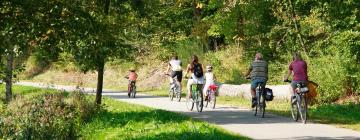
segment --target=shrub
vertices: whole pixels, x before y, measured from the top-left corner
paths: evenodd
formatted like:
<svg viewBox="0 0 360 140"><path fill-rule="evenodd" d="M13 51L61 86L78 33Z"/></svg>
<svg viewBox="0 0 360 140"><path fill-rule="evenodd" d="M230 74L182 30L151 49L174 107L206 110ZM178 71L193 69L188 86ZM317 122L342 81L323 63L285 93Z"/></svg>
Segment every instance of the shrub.
<svg viewBox="0 0 360 140"><path fill-rule="evenodd" d="M359 59L358 55L360 51L359 46L359 41L357 41L360 37L360 32L344 31L333 36L330 41L331 44L327 47L325 52L310 61L309 70L310 78L316 82L318 82L320 86L318 91L320 95L318 98L320 102L327 103L335 101L344 96L359 95L360 72L359 67Z"/></svg>
<svg viewBox="0 0 360 140"><path fill-rule="evenodd" d="M71 94L68 98L65 93L48 94L36 96L32 98L26 98L19 96L10 102L5 109L1 118L0 116L0 136L7 139L73 139L78 137L78 131L80 123L91 117L95 113L97 108L88 101L85 95L78 93Z"/></svg>
<svg viewBox="0 0 360 140"><path fill-rule="evenodd" d="M71 94L70 93L70 98L68 98L68 103L74 106L77 113L79 114L78 119L81 122L86 122L90 120L92 116L93 116L100 111L101 111L101 106L99 106L93 102L88 99L86 95L80 92L75 92Z"/></svg>
<svg viewBox="0 0 360 140"><path fill-rule="evenodd" d="M346 78L346 73L345 69L341 66L341 61L342 60L338 59L338 55L333 56L327 55L325 56L320 56L319 58L311 60L309 63L309 80L311 80L319 84L320 85L318 89L319 96L317 97L318 101L327 103L335 101L341 97L343 95L344 91L344 84L343 84Z"/></svg>

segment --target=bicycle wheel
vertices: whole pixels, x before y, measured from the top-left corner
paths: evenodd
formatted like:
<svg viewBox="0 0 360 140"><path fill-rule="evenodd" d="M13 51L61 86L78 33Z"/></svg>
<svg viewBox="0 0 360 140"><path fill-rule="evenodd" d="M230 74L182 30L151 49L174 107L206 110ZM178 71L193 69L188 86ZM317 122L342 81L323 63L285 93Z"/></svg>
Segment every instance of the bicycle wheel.
<svg viewBox="0 0 360 140"><path fill-rule="evenodd" d="M176 86L175 91L176 100L179 102L181 101L181 95L180 86Z"/></svg>
<svg viewBox="0 0 360 140"><path fill-rule="evenodd" d="M307 101L305 97L303 96L305 95L301 95L300 98L300 108L299 110L301 118L303 123L306 124L307 118Z"/></svg>
<svg viewBox="0 0 360 140"><path fill-rule="evenodd" d="M136 87L137 86L133 85L131 95L134 99L135 98L136 92Z"/></svg>
<svg viewBox="0 0 360 140"><path fill-rule="evenodd" d="M299 107L298 100L294 103L293 104L293 100L298 99L298 97L296 94L294 99L292 96L290 101L291 109L292 117L294 121L298 121L299 117Z"/></svg>
<svg viewBox="0 0 360 140"><path fill-rule="evenodd" d="M256 103L254 112L254 116L258 116L257 115L259 104L259 93L257 89L256 94Z"/></svg>
<svg viewBox="0 0 360 140"><path fill-rule="evenodd" d="M207 100L210 100L210 107L213 109L215 109L216 102L216 98L215 91L212 90L209 96L210 99Z"/></svg>
<svg viewBox="0 0 360 140"><path fill-rule="evenodd" d="M128 85L128 93L127 91L128 94L129 99L131 97L132 87L131 85Z"/></svg>
<svg viewBox="0 0 360 140"><path fill-rule="evenodd" d="M210 93L209 92L211 91L207 91L206 93L207 95L205 99L206 100L205 103L205 107L208 107L210 100L210 96L209 98Z"/></svg>
<svg viewBox="0 0 360 140"><path fill-rule="evenodd" d="M194 106L194 104L193 100L190 100L193 98L187 97L187 99L186 104L189 111L192 111Z"/></svg>
<svg viewBox="0 0 360 140"><path fill-rule="evenodd" d="M174 95L174 88L170 88L169 93L169 97L170 101L173 101Z"/></svg>
<svg viewBox="0 0 360 140"><path fill-rule="evenodd" d="M198 112L202 112L203 106L203 96L201 91L199 89L201 88L198 88L198 89L195 96L196 96L196 104L197 110Z"/></svg>
<svg viewBox="0 0 360 140"><path fill-rule="evenodd" d="M260 97L259 95L259 112L262 118L264 118L265 110L266 106L265 97L264 99L264 95L263 93Z"/></svg>

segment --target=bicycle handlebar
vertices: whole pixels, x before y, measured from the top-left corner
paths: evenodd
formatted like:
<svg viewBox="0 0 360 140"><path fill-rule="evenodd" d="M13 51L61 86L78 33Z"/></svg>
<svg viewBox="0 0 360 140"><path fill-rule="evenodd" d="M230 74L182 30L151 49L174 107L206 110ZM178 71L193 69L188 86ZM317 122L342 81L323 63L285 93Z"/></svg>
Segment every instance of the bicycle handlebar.
<svg viewBox="0 0 360 140"><path fill-rule="evenodd" d="M282 82L284 82L291 83L292 81L287 79Z"/></svg>

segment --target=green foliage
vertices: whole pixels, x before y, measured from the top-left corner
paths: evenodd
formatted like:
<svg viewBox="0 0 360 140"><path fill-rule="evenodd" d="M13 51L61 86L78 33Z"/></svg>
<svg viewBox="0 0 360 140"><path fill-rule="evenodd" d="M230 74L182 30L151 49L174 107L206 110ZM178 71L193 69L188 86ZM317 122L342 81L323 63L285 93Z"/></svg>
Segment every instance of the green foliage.
<svg viewBox="0 0 360 140"><path fill-rule="evenodd" d="M85 95L78 93L72 93L69 97L67 93L62 93L55 91L55 93L48 93L50 92L34 88L36 95L19 95L8 104L2 108L0 118L0 136L7 139L73 139L79 137L80 124L91 118L96 113L98 108L94 103L89 101ZM31 90L27 91L25 87L24 93L32 92Z"/></svg>
<svg viewBox="0 0 360 140"><path fill-rule="evenodd" d="M359 40L359 32L349 31L345 31L334 35L330 38L329 45L324 53L316 58L312 58L307 61L310 61L309 68L310 79L320 84L319 91L320 95L318 98L320 102L332 102L342 97L355 95L355 96L359 95L359 74L360 76L358 55L359 51L359 42L355 40Z"/></svg>
<svg viewBox="0 0 360 140"><path fill-rule="evenodd" d="M87 139L175 139L179 138L188 139L250 139L245 137L229 133L222 129L202 121L193 120L189 117L176 113L160 110L152 109L147 107L120 102L109 98L104 98L104 105L100 108L88 100L95 97L89 96L79 93L64 93L52 90L46 90L30 87L15 86L14 92L18 94L16 99L7 105L3 105L0 101L0 137L7 139Z"/></svg>
<svg viewBox="0 0 360 140"><path fill-rule="evenodd" d="M342 62L339 58L339 54L338 54L334 56L323 56L317 59L311 61L309 65L309 80L311 80L319 84L321 86L317 89L319 94L318 98L320 102L332 102L336 100L343 95L344 91L344 82L346 77L345 76L346 71L342 66L341 68Z"/></svg>
<svg viewBox="0 0 360 140"><path fill-rule="evenodd" d="M200 41L196 40L184 40L186 41L179 42L174 48L174 53L177 54L184 64L183 64L185 68L189 62L190 64L191 59L193 55L198 55L196 56L200 57L204 54L203 51L203 47Z"/></svg>
<svg viewBox="0 0 360 140"><path fill-rule="evenodd" d="M246 62L245 64L242 56L243 51L239 48L233 46L225 50L220 51L213 53L215 52L209 52L205 54L202 58L204 62L203 64L206 65L212 65L213 67L213 71L217 79L217 82L220 82L234 84L241 84L246 82L244 74L244 68L245 70L248 66Z"/></svg>
<svg viewBox="0 0 360 140"><path fill-rule="evenodd" d="M220 73L219 80L230 83L242 83L242 75L256 52L262 52L265 58L270 64L270 83L279 83L290 59L289 54L294 51L303 52L309 64L309 74L314 81L320 83L321 96L318 97L320 102L332 102L343 96L359 95L360 80L359 64L360 60L359 41L359 3L355 0L340 1L292 0L280 0L276 1L258 0L229 1L215 0L188 0L174 1L152 0L128 0L122 1L110 0L109 12L104 12L107 8L104 1L91 0L87 1L81 0L71 1L67 0L33 1L6 0L0 4L1 8L0 37L0 57L13 51L17 54L19 64L28 54L31 49L36 59L44 62L38 64L44 67L57 60L71 61L83 71L99 70L108 62L124 59L131 60L136 57L147 57L153 60L167 61L173 53L178 54L185 64L189 61L191 55L196 54L207 63L216 66L215 72ZM211 52L213 46L209 46L214 38L222 40L217 45L224 47L235 46L241 48L243 53L232 56L232 52ZM1 70L0 75L4 75L4 66L0 63ZM236 62L229 65L227 61ZM25 57L20 59L21 53ZM143 62L134 62L135 65ZM67 55L69 59L63 60ZM229 53L227 56L221 53Z"/></svg>

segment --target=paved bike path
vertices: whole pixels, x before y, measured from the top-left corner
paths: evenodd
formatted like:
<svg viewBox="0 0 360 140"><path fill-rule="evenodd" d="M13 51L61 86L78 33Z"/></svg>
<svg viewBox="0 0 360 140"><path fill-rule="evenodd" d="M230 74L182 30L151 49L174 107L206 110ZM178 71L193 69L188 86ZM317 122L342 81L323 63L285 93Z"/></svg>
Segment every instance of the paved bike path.
<svg viewBox="0 0 360 140"><path fill-rule="evenodd" d="M217 106L216 109L205 108L202 113L197 113L194 106L194 111L187 111L186 103L184 99L180 102L171 101L166 97L161 97L142 94L138 94L136 98L128 98L126 92L104 91L103 95L111 97L117 100L135 104L138 104L155 108L186 114L194 118L203 120L217 125L229 131L237 133L255 139L264 139L299 140L337 139L356 140L360 140L360 133L349 129L337 128L334 126L322 124L317 124L311 123L305 124L298 123L289 118L279 116L267 113L264 118L257 117L253 116L253 112L251 110L244 108L240 108L225 106ZM67 90L74 90L74 87L68 86L54 86L50 88L53 88ZM43 87L33 83L32 86ZM22 83L22 85L29 85L29 83ZM93 91L93 89L84 89L88 91Z"/></svg>

